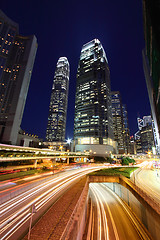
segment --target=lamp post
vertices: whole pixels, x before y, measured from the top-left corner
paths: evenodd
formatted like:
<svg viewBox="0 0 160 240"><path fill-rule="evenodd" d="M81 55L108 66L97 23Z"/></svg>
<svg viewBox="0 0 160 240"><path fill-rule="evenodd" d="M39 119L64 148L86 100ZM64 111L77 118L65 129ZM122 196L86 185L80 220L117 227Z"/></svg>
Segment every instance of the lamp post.
<svg viewBox="0 0 160 240"><path fill-rule="evenodd" d="M72 139L69 138L66 140L68 145L69 145L69 151L71 151L70 146Z"/></svg>
<svg viewBox="0 0 160 240"><path fill-rule="evenodd" d="M61 151L62 152L63 147L62 144L59 148Z"/></svg>

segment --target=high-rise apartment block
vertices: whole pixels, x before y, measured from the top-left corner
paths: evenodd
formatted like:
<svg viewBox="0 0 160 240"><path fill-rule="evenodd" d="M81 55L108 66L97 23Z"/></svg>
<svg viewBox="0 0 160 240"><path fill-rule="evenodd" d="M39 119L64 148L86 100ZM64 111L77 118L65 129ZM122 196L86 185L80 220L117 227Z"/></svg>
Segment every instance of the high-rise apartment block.
<svg viewBox="0 0 160 240"><path fill-rule="evenodd" d="M75 101L75 108L74 131L74 138L76 146L76 151L88 151L95 152L95 154L99 152L105 152L113 151L113 133L112 110L110 90L110 73L108 63L105 52L102 45L98 39L94 39L83 46L81 52L80 59L78 67L77 76L76 94Z"/></svg>
<svg viewBox="0 0 160 240"><path fill-rule="evenodd" d="M69 63L66 57L60 57L57 63L57 64L54 77L52 89L49 110L48 122L46 134L46 140L49 142L63 142L65 139L66 122L67 108L68 98L69 78L69 74L70 70L69 67Z"/></svg>
<svg viewBox="0 0 160 240"><path fill-rule="evenodd" d="M145 76L148 93L150 102L151 110L152 117L154 122L154 139L157 152L158 153L160 153L160 23L159 19L160 7L159 1L153 0L143 0L143 10L144 28L145 44L145 48L143 51L143 65Z"/></svg>
<svg viewBox="0 0 160 240"><path fill-rule="evenodd" d="M24 37L19 35L18 26L16 23L11 20L0 10L0 143L7 143L16 144L24 109L26 99L31 76L36 53L37 47L37 41L35 36L26 36Z"/></svg>

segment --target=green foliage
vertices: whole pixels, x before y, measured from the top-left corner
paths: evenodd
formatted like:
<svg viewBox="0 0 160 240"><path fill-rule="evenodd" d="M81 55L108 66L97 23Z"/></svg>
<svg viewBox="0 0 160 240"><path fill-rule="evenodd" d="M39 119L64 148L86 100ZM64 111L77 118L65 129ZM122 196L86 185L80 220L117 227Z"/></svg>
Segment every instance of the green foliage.
<svg viewBox="0 0 160 240"><path fill-rule="evenodd" d="M110 168L102 169L98 171L96 171L88 175L104 176L117 176L122 175L128 178L130 178L130 176L131 172L132 172L136 169L138 168L136 167L120 167L116 168Z"/></svg>
<svg viewBox="0 0 160 240"><path fill-rule="evenodd" d="M122 158L121 163L123 165L129 165L129 161L125 158Z"/></svg>
<svg viewBox="0 0 160 240"><path fill-rule="evenodd" d="M36 154L33 152L31 152L27 151L29 152L23 151L16 151L8 150L10 151L6 150L0 150L0 157L29 157L44 156L42 153Z"/></svg>
<svg viewBox="0 0 160 240"><path fill-rule="evenodd" d="M128 157L123 157L121 161L121 164L124 165L129 165L129 163L135 164L135 160Z"/></svg>
<svg viewBox="0 0 160 240"><path fill-rule="evenodd" d="M0 181L2 181L15 178L23 178L24 176L33 175L39 173L45 172L46 171L50 171L50 169L45 169L46 167L43 169L38 169L30 168L26 170L28 171L22 171L8 174L2 175L0 175Z"/></svg>

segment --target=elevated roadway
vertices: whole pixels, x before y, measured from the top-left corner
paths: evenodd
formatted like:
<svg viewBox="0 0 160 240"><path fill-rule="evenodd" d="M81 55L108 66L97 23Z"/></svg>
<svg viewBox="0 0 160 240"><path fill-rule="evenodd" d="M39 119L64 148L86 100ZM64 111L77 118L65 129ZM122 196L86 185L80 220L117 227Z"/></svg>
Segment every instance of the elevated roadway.
<svg viewBox="0 0 160 240"><path fill-rule="evenodd" d="M139 187L144 191L150 196L159 204L160 204L160 170L158 169L151 169L150 167L148 168L147 166L152 166L148 163L145 167L137 169L137 170L133 172L131 176L131 180Z"/></svg>
<svg viewBox="0 0 160 240"><path fill-rule="evenodd" d="M0 157L0 162L20 161L30 160L45 159L47 159L52 160L66 158L68 163L70 158L75 158L75 159L79 158L79 161L84 160L84 158L86 158L90 155L87 153L76 152L72 152L66 151L68 152L60 151L55 151L48 148L44 149L38 148L34 148L17 146L2 144L0 144L0 151L6 151L10 152L10 155L6 157L7 156ZM24 156L28 154L26 153L31 153L34 155L30 156ZM16 151L16 155L18 155L17 152L19 153L19 156L14 156ZM22 152L25 154L21 154Z"/></svg>

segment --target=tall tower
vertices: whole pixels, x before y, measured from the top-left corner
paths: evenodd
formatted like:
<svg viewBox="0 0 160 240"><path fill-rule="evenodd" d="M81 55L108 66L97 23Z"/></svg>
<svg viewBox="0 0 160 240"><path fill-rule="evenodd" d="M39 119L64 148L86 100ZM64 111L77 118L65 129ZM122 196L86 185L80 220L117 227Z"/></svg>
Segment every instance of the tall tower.
<svg viewBox="0 0 160 240"><path fill-rule="evenodd" d="M35 36L29 36L25 37L18 35L18 25L11 20L0 10L0 143L7 143L16 144L24 109L26 99L30 81L37 48L37 41Z"/></svg>
<svg viewBox="0 0 160 240"><path fill-rule="evenodd" d="M118 144L118 148L119 154L121 154L125 153L125 134L123 118L123 114L122 103L121 96L119 91L113 91L115 92L111 92L112 100L112 109L113 125L114 135L114 139Z"/></svg>
<svg viewBox="0 0 160 240"><path fill-rule="evenodd" d="M81 52L77 75L76 95L75 100L75 107L74 130L74 138L76 146L76 151L81 151L88 150L97 152L95 145L104 145L104 151L113 151L113 139L112 116L111 107L110 84L110 73L106 56L105 52L102 45L98 39L94 39L83 46Z"/></svg>
<svg viewBox="0 0 160 240"><path fill-rule="evenodd" d="M122 105L123 115L124 131L124 139L125 143L126 153L130 153L130 145L131 147L130 138L130 132L128 120L128 114L126 104L124 104Z"/></svg>
<svg viewBox="0 0 160 240"><path fill-rule="evenodd" d="M46 134L46 140L50 142L63 142L65 139L66 122L67 108L68 98L69 78L69 71L70 73L69 67L69 63L66 57L60 57L57 63L57 64L54 77L52 89L49 110L48 122Z"/></svg>

